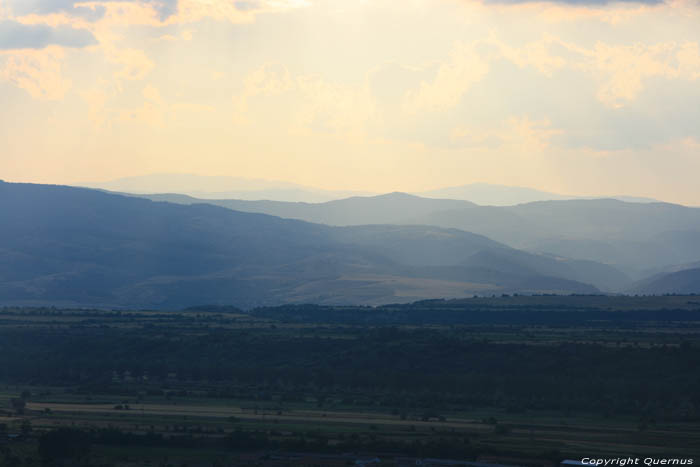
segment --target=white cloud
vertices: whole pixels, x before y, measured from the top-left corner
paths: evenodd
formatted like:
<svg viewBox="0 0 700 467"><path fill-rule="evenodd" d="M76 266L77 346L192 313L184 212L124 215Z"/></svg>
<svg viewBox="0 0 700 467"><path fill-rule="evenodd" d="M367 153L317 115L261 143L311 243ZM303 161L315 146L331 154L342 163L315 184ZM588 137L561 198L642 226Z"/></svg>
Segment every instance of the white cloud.
<svg viewBox="0 0 700 467"><path fill-rule="evenodd" d="M143 50L128 48L119 49L114 47L109 47L106 52L107 58L110 62L121 65L120 69L114 73L114 77L118 83L125 81L130 81L141 80L145 78L155 66Z"/></svg>
<svg viewBox="0 0 700 467"><path fill-rule="evenodd" d="M0 78L8 81L29 93L32 97L42 100L61 100L71 87L71 80L65 77L62 64L65 52L59 47L51 46L44 49L15 52L7 52L0 55L0 60L5 60L0 67Z"/></svg>
<svg viewBox="0 0 700 467"><path fill-rule="evenodd" d="M312 128L327 132L349 132L360 134L371 120L373 113L373 103L366 85L358 86L343 85L331 82L316 74L293 75L286 67L280 64L268 64L249 73L244 79L243 92L233 95L233 105L234 121L241 124L252 123L251 116L264 108L266 103L279 103L275 110L276 118L283 118L288 124L289 132L305 132ZM284 105L280 101L281 96L285 96L288 102Z"/></svg>
<svg viewBox="0 0 700 467"><path fill-rule="evenodd" d="M473 84L483 79L489 71L489 63L475 51L475 43L467 44L458 42L451 51L449 60L440 64L433 82L422 82L419 89L408 93L404 102L404 109L409 113L445 111L457 105Z"/></svg>
<svg viewBox="0 0 700 467"><path fill-rule="evenodd" d="M460 126L453 129L451 133L451 140L460 147L488 149L507 149L515 154L530 157L541 153L550 147L550 139L563 131L552 128L550 120L534 120L526 116L514 116L505 120L496 128L480 126Z"/></svg>

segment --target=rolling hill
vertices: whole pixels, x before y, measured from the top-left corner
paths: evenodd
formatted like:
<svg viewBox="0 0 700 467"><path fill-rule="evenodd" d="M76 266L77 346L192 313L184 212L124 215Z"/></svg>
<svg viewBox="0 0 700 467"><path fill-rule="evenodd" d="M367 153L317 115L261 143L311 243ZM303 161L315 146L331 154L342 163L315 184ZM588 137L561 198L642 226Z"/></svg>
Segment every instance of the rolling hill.
<svg viewBox="0 0 700 467"><path fill-rule="evenodd" d="M655 295L668 294L695 294L700 293L700 268L692 268L669 273L655 275L639 282L629 289L627 293L640 294L651 294Z"/></svg>
<svg viewBox="0 0 700 467"><path fill-rule="evenodd" d="M513 206L480 206L467 201L423 198L401 192L371 197L355 197L323 203L293 203L262 201L220 200L204 200L172 194L147 195L150 199L189 204L205 202L241 211L265 213L282 217L340 226L372 224L380 222L407 225L431 225L446 228L454 228L479 234L515 248L541 254L607 264L637 279L643 278L646 271L692 261L700 260L700 209L665 203L634 203L611 199L541 201ZM613 290L620 285L621 281L614 281L603 289Z"/></svg>
<svg viewBox="0 0 700 467"><path fill-rule="evenodd" d="M143 195L143 197L156 201L164 201L182 204L190 204L207 203L239 211L263 213L280 217L303 220L310 222L338 226L377 224L422 224L419 219L441 211L480 208L475 204L467 201L430 199L399 192L367 197L358 196L321 203L291 202L262 200L258 201L231 199L200 199L180 194L161 194ZM415 217L416 222L407 222Z"/></svg>
<svg viewBox="0 0 700 467"><path fill-rule="evenodd" d="M431 226L378 225L347 227L333 227L261 214L241 212L205 204L181 205L70 187L0 182L0 303L165 308L207 303L233 304L244 307L295 302L374 304L411 301L420 298L461 297L473 294L512 293L598 293L597 287L589 285L602 275L588 264L521 252L477 234ZM490 264L482 256L497 251L503 262ZM605 265L595 265L614 275Z"/></svg>

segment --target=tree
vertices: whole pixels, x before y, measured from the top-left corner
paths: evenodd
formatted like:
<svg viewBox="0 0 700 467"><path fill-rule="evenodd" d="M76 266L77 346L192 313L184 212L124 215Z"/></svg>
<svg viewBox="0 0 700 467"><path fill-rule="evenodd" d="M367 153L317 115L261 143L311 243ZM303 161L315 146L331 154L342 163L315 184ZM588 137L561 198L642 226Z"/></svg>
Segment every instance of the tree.
<svg viewBox="0 0 700 467"><path fill-rule="evenodd" d="M23 414L26 406L26 402L24 399L20 398L12 398L11 401L12 408L16 411L17 414Z"/></svg>
<svg viewBox="0 0 700 467"><path fill-rule="evenodd" d="M86 432L72 428L60 428L44 433L39 439L39 454L46 465L63 465L68 461L79 461L85 458L89 453L91 445L89 436Z"/></svg>
<svg viewBox="0 0 700 467"><path fill-rule="evenodd" d="M22 422L21 427L21 432L23 436L25 436L29 435L32 431L32 425L30 420L26 419L25 418Z"/></svg>

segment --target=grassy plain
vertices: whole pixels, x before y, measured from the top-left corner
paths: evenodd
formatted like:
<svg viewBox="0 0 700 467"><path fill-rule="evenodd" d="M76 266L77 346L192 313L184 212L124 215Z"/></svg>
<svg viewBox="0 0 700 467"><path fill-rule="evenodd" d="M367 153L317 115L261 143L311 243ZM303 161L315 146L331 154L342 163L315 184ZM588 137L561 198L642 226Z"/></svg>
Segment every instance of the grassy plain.
<svg viewBox="0 0 700 467"><path fill-rule="evenodd" d="M244 311L214 307L168 312L4 308L0 313L0 428L11 436L1 444L0 465L39 466L41 437L61 427L89 432L91 449L71 465L131 466L136 465L286 465L274 457L301 452L316 455L378 456L389 466L401 457L437 457L508 464L551 466L566 458L623 456L693 458L700 454L700 297L506 297L430 302L375 309L296 307ZM528 318L502 322L509 315Z"/></svg>

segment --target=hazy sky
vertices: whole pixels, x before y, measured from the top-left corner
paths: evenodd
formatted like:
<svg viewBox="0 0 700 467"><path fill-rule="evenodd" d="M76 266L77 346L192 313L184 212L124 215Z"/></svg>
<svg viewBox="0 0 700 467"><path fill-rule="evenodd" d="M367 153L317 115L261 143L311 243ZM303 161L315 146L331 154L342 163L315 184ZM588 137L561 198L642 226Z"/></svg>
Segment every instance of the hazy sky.
<svg viewBox="0 0 700 467"><path fill-rule="evenodd" d="M177 172L279 179L322 188L376 191L415 191L474 182L529 186L569 194L630 194L700 205L700 4L699 0L618 2L576 0L541 2L507 0L135 0L75 2L71 0L0 0L0 179L72 184L159 172Z"/></svg>

